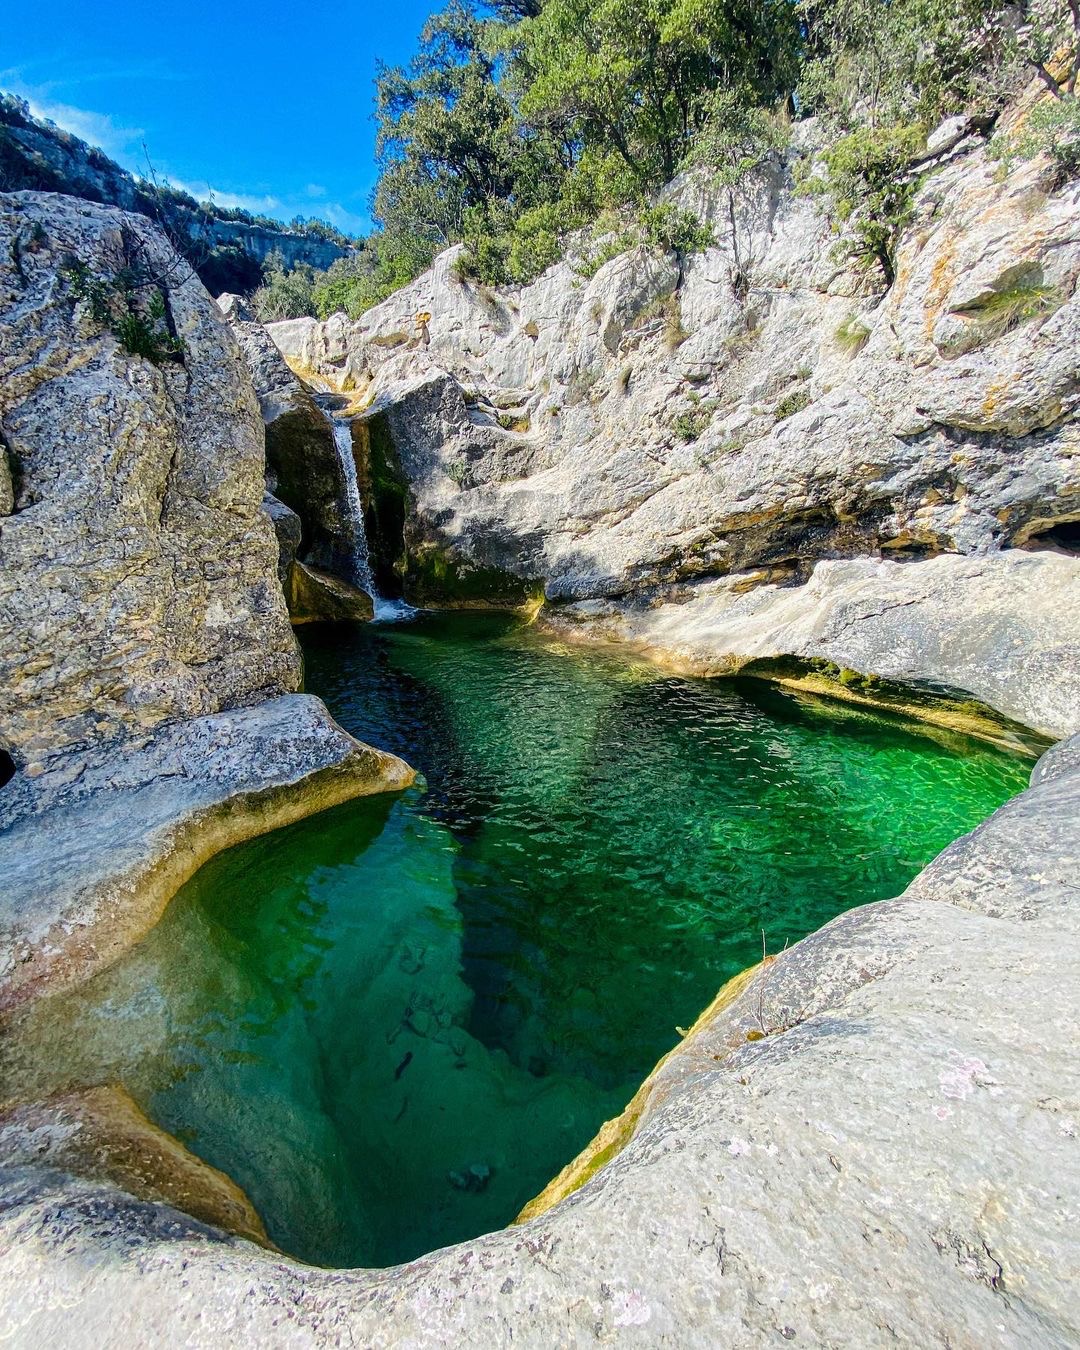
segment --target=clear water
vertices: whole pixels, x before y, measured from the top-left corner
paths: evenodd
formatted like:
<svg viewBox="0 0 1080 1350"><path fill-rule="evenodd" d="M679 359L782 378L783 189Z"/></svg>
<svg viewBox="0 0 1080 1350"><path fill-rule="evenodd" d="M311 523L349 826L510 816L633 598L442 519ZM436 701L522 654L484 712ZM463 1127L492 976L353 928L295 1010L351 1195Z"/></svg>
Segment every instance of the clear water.
<svg viewBox="0 0 1080 1350"><path fill-rule="evenodd" d="M152 935L117 967L38 1013L0 1065L42 1091L77 1082L123 1082L152 1117L245 1187L280 1246L315 1263L385 1265L505 1224L612 1117L726 979L760 957L762 934L773 952L851 906L898 893L926 860L1025 785L1029 764L972 741L941 742L895 722L732 683L675 678L593 649L564 649L507 617L425 616L406 626L304 630L309 684L356 735L401 753L426 774L426 788L349 804L221 855L186 886Z"/></svg>

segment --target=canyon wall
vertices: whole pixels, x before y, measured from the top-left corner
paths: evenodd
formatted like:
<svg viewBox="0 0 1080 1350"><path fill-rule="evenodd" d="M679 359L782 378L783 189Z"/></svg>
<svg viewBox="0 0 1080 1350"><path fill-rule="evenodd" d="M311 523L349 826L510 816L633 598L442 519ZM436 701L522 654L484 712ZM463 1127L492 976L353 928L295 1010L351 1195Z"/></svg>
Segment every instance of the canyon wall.
<svg viewBox="0 0 1080 1350"><path fill-rule="evenodd" d="M296 370L311 372L352 397L406 491L407 510L392 562L409 598L432 603L517 603L542 594L550 615L603 602L607 613L666 605L676 617L707 588L720 615L745 591L802 588L822 560L891 559L917 570L940 554L980 560L941 592L946 620L994 603L1019 666L1052 663L1076 703L1080 430L1075 420L1080 394L1080 183L1060 184L1045 158L1003 166L990 156L985 137L957 118L932 136L911 222L899 243L895 284L884 293L850 263L818 196L795 185L795 173L813 182L820 133L813 121L795 125L792 146L734 194L693 173L671 184L665 196L714 227L716 246L686 257L642 247L615 256L593 273L574 253L528 286L493 290L465 277L459 248L442 254L431 271L356 321L303 319L271 325L268 331ZM1063 554L1053 566L1012 569L1006 586L996 572L1006 552L1020 547ZM1076 719L1034 707L1031 724L1055 736L1072 729ZM714 667L740 668L754 654L735 643L714 647ZM887 603L894 573L880 569L881 595L862 593L870 612Z"/></svg>

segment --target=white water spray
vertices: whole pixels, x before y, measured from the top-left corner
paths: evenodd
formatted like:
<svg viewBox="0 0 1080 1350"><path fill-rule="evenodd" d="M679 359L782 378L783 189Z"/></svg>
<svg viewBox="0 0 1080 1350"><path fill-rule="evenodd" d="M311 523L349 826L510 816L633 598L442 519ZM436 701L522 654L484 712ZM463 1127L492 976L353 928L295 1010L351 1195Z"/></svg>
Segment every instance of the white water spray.
<svg viewBox="0 0 1080 1350"><path fill-rule="evenodd" d="M378 593L371 566L369 546L352 445L352 429L349 419L336 417L328 410L323 409L331 425L335 446L341 467L345 486L344 505L351 540L349 580L372 597L374 620L384 622L400 620L415 614L415 609L404 601L385 598Z"/></svg>

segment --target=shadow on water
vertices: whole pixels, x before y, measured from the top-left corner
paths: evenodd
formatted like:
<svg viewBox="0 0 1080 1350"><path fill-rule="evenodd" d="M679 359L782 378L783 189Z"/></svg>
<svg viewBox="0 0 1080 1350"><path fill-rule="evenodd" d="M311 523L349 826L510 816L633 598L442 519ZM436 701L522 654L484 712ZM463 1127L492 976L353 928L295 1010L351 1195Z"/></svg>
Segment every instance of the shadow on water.
<svg viewBox="0 0 1080 1350"><path fill-rule="evenodd" d="M762 928L775 951L851 906L898 893L922 864L1025 784L1027 763L970 741L947 747L891 721L833 708L826 716L789 696L727 683L674 678L606 653L560 647L507 616L452 615L387 626L304 630L308 683L350 732L409 759L426 780L401 796L359 800L221 854L188 883L147 941L81 990L44 1004L0 1051L0 1072L37 1094L73 1084L122 1081L153 1118L246 1188L275 1240L288 1251L323 1264L388 1264L504 1224L613 1116L723 981L759 956Z"/></svg>

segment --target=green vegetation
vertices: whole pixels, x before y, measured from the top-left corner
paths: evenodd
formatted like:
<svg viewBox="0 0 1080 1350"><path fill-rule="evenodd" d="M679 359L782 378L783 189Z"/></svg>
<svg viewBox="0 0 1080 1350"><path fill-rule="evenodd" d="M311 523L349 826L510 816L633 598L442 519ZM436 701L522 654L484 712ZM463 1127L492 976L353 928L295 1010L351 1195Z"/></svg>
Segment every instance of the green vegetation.
<svg viewBox="0 0 1080 1350"><path fill-rule="evenodd" d="M529 281L570 251L586 277L630 247L648 247L684 256L713 245L722 230L733 255L731 286L737 299L750 296L752 259L741 256L737 208L759 166L787 146L792 119L817 114L826 128L828 149L803 186L823 196L839 234L838 252L886 287L894 280L898 239L911 217L917 186L937 161L926 149L926 134L947 114L964 111L985 127L1033 75L1043 81L1054 106L1036 110L1002 155L1048 152L1066 177L1080 166L1080 126L1074 98L1080 59L1080 5L1071 0L720 0L453 0L425 24L413 62L379 72L376 93L380 174L372 203L377 229L356 254L291 286L275 271L260 298L269 311L359 314L423 271L447 245L465 245L455 274L475 289ZM707 173L727 191L712 229L661 194L666 184L687 168Z"/></svg>
<svg viewBox="0 0 1080 1350"><path fill-rule="evenodd" d="M991 152L1007 171L1016 160L1029 160L1041 154L1047 155L1055 165L1058 183L1062 184L1080 175L1080 102L1073 91L1062 97L1046 99L1035 107L1015 133L996 136L991 144Z"/></svg>
<svg viewBox="0 0 1080 1350"><path fill-rule="evenodd" d="M672 423L673 429L680 439L687 443L692 443L700 437L710 424L717 404L711 400L697 405L677 416Z"/></svg>
<svg viewBox="0 0 1080 1350"><path fill-rule="evenodd" d="M118 259L116 270L96 275L84 262L72 255L66 257L60 272L67 282L72 301L85 303L94 322L110 331L128 354L142 357L155 365L184 360L184 347L175 330L168 301L169 274L151 266L139 240L124 227L121 233L122 258Z"/></svg>
<svg viewBox="0 0 1080 1350"><path fill-rule="evenodd" d="M857 354L865 344L870 335L870 330L864 321L854 314L849 314L836 330L834 336L838 346L844 351L851 355Z"/></svg>
<svg viewBox="0 0 1080 1350"><path fill-rule="evenodd" d="M809 405L811 398L809 391L804 386L799 386L780 400L774 408L774 415L777 421L785 420L801 411Z"/></svg>
<svg viewBox="0 0 1080 1350"><path fill-rule="evenodd" d="M1041 270L1037 269L1032 274L1021 276L1010 286L991 292L987 297L959 312L976 323L983 341L990 341L1011 331L1027 321L1050 313L1060 305L1060 297L1054 288L1041 282Z"/></svg>

